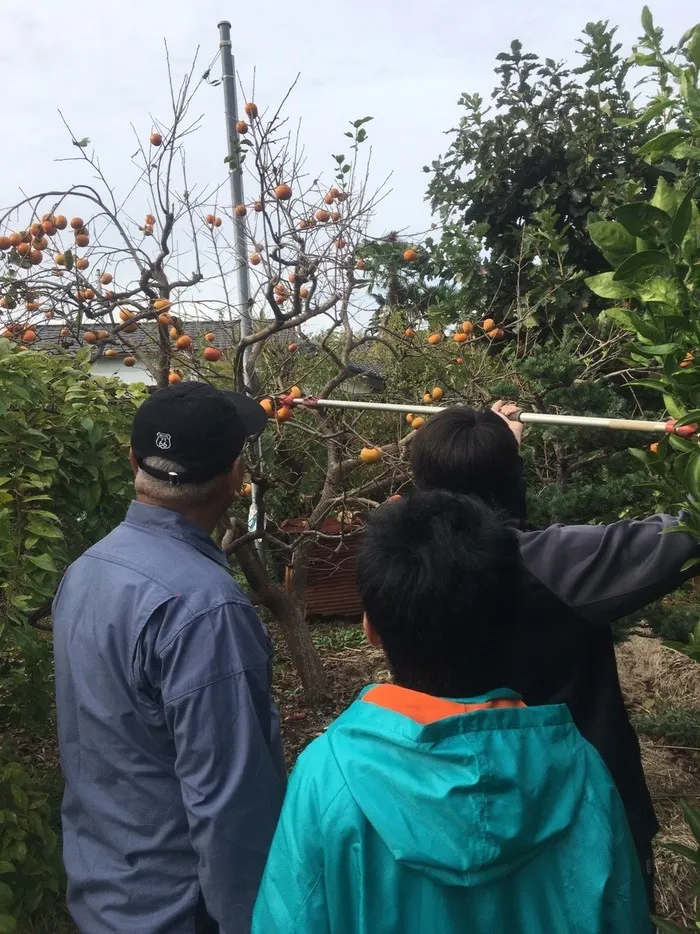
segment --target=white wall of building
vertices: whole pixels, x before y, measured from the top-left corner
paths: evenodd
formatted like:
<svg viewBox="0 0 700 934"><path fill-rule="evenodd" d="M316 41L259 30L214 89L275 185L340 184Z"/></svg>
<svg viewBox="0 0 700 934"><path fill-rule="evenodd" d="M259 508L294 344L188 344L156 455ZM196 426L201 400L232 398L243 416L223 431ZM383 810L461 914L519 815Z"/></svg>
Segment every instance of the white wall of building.
<svg viewBox="0 0 700 934"><path fill-rule="evenodd" d="M95 376L104 377L116 377L128 384L137 383L144 383L147 385L155 385L155 380L151 373L138 361L133 367L126 367L120 359L112 360L100 356L92 365L91 370Z"/></svg>

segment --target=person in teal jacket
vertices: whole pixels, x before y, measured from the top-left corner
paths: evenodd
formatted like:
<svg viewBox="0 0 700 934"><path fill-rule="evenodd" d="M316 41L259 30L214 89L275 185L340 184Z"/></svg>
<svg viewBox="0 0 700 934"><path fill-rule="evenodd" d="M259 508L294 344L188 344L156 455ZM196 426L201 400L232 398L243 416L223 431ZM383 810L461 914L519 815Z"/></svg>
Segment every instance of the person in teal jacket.
<svg viewBox="0 0 700 934"><path fill-rule="evenodd" d="M526 707L517 695L500 684L482 696L470 697L470 671L475 682L486 656L503 651L516 615L521 569L515 533L479 500L435 490L380 507L368 522L358 558L358 582L365 609L365 631L371 643L383 646L394 683L370 686L301 756L293 773L254 911L252 934L642 934L651 930L642 877L620 797L598 753L579 735L566 706Z"/></svg>

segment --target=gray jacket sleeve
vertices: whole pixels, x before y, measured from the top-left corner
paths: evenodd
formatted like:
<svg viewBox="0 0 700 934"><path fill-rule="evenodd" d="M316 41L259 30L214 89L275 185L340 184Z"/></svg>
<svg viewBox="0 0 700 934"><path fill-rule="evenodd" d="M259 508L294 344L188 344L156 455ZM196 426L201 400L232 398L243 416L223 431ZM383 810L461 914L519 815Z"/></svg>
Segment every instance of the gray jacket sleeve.
<svg viewBox="0 0 700 934"><path fill-rule="evenodd" d="M198 856L200 885L209 914L218 922L221 934L248 934L253 906L281 807L285 785L277 713L270 696L270 657L266 634L252 607L228 602L203 614L187 623L167 645L160 648L161 686L165 717L176 747L175 766L188 819L192 844Z"/></svg>
<svg viewBox="0 0 700 934"><path fill-rule="evenodd" d="M688 560L700 554L698 543L690 536L682 532L666 533L677 525L679 520L667 515L656 515L642 521L623 520L609 525L551 526L540 531L520 533L521 553L527 570L567 605L593 623L609 624L641 608L676 588L687 578L700 571L700 567L684 574L680 570Z"/></svg>

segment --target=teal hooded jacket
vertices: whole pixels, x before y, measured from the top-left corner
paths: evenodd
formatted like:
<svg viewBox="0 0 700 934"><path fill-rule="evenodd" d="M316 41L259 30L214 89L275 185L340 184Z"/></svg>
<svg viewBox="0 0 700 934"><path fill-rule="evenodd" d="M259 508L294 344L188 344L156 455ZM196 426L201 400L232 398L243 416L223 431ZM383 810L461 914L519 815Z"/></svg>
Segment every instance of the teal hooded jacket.
<svg viewBox="0 0 700 934"><path fill-rule="evenodd" d="M565 706L526 707L511 691L499 691L476 699L448 701L389 685L371 686L301 756L293 774L254 910L252 934L552 934L647 934L650 926L641 872L620 798L598 753L580 736Z"/></svg>

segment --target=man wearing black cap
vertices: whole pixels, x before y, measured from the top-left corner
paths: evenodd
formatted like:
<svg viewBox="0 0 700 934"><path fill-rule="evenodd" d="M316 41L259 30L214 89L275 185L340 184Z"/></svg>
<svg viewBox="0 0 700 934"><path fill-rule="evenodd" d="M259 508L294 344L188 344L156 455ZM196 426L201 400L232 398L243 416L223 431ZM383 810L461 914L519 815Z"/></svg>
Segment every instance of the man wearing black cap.
<svg viewBox="0 0 700 934"><path fill-rule="evenodd" d="M277 711L270 697L271 655L267 632L228 570L227 560L210 536L239 493L243 471L241 454L247 438L260 433L268 420L262 408L248 397L197 383L187 383L155 392L138 410L133 425L130 457L135 473L136 496L123 523L69 567L53 604L58 732L66 786L62 814L69 908L81 934L247 934L254 900L282 802L285 777Z"/></svg>

